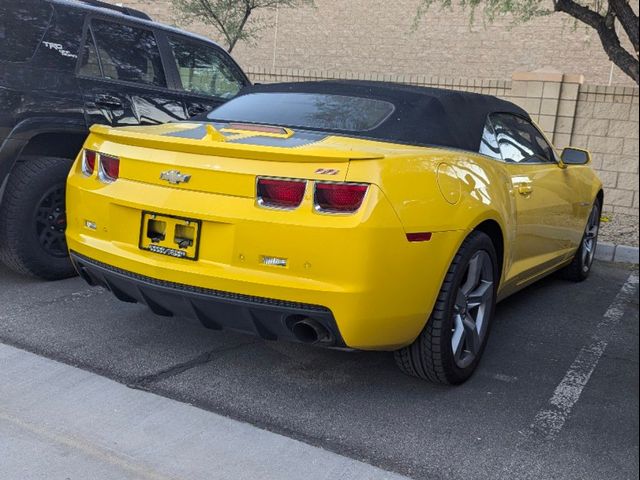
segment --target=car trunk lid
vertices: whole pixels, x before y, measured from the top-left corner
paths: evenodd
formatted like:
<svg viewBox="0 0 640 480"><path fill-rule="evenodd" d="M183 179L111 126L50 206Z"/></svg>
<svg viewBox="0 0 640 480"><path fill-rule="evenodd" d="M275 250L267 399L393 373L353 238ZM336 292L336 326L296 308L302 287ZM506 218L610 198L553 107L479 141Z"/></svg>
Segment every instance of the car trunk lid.
<svg viewBox="0 0 640 480"><path fill-rule="evenodd" d="M148 127L135 127L113 128L96 124L91 128L92 140L85 147L120 158L120 178L145 183L205 192L250 197L255 195L256 176L267 176L316 180L345 181L349 161L383 158L382 153L352 148L343 138L315 132L296 132L285 128L235 124L177 123Z"/></svg>

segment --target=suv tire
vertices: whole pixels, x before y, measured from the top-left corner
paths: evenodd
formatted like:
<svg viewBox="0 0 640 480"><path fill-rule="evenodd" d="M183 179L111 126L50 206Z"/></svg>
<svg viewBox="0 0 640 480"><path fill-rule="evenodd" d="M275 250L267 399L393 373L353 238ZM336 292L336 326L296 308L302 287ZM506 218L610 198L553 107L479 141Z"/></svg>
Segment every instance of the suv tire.
<svg viewBox="0 0 640 480"><path fill-rule="evenodd" d="M16 164L11 172L0 208L0 260L14 271L48 280L56 280L70 277L76 274L68 256L66 241L64 236L66 227L65 204L64 202L66 179L73 161L65 158L51 157L23 157Z"/></svg>
<svg viewBox="0 0 640 480"><path fill-rule="evenodd" d="M467 380L475 370L484 351L490 331L495 309L497 287L499 280L497 256L493 243L487 234L474 230L465 240L455 256L447 273L434 307L425 327L413 344L394 352L396 363L403 373L436 383L447 384L460 384Z"/></svg>

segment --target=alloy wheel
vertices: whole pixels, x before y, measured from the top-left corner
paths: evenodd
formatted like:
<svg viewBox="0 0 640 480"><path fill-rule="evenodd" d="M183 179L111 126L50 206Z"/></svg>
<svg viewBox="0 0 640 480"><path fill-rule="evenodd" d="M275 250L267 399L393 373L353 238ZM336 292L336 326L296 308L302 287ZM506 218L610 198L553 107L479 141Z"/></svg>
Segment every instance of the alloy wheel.
<svg viewBox="0 0 640 480"><path fill-rule="evenodd" d="M582 259L581 257L583 271L586 272L590 269L593 261L597 244L600 220L600 214L598 205L594 205L588 220L582 243Z"/></svg>
<svg viewBox="0 0 640 480"><path fill-rule="evenodd" d="M463 281L457 292L456 298L453 308L453 324L451 340L451 346L455 363L460 368L467 368L480 353L485 339L494 300L494 272L491 258L486 251L480 250L474 254L468 264Z"/></svg>
<svg viewBox="0 0 640 480"><path fill-rule="evenodd" d="M34 216L35 232L38 242L45 252L54 257L63 258L67 256L67 247L65 235L66 225L67 225L65 207L65 189L64 185L57 185L48 190L42 197L37 205Z"/></svg>

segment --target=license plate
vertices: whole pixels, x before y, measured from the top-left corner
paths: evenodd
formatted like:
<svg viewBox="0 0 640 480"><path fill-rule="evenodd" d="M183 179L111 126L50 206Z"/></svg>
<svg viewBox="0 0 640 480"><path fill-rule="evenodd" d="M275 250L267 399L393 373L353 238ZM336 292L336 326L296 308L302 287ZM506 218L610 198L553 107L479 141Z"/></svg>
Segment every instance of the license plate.
<svg viewBox="0 0 640 480"><path fill-rule="evenodd" d="M199 248L201 221L193 219L159 214L151 212L143 212L140 236L139 248L159 254L184 259L197 260Z"/></svg>

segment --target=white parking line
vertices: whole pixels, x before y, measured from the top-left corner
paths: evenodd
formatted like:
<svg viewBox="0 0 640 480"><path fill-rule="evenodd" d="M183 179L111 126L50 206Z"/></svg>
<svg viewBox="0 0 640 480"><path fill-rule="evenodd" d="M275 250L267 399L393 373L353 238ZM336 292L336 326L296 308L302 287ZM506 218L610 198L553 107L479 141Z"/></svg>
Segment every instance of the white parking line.
<svg viewBox="0 0 640 480"><path fill-rule="evenodd" d="M618 323L623 316L626 303L637 295L636 291L639 279L638 274L634 272L629 277L597 326L589 344L582 348L562 380L555 390L547 406L538 412L525 437L529 438L535 436L548 440L554 439L562 429L573 407L579 399L582 392L589 380L607 346L611 331Z"/></svg>

